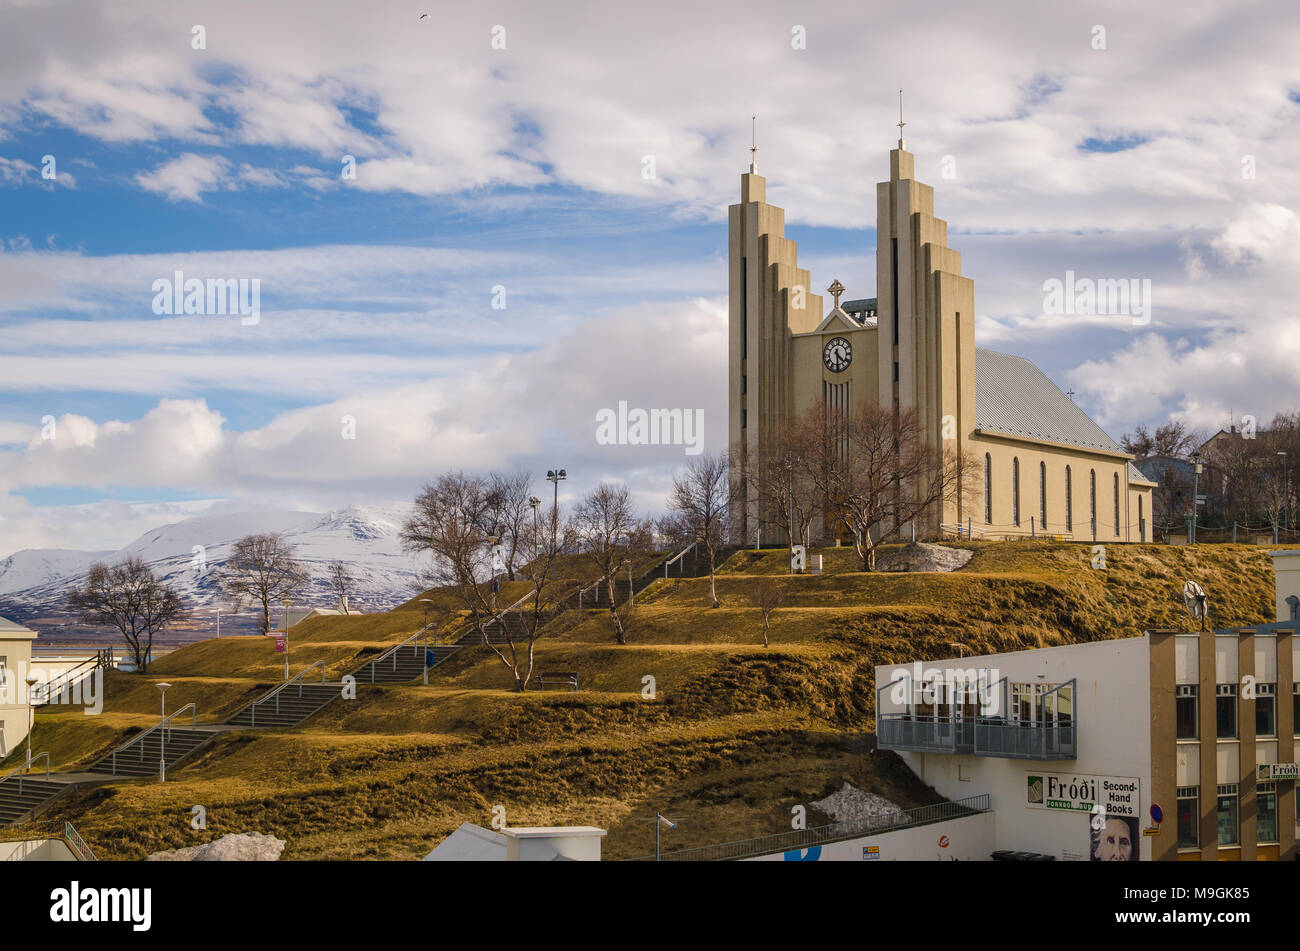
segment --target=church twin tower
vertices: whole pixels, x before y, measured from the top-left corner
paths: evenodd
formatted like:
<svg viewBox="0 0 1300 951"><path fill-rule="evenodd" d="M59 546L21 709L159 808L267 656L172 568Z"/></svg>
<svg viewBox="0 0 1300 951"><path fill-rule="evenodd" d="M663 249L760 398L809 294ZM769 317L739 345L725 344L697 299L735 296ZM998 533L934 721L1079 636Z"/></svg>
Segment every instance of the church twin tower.
<svg viewBox="0 0 1300 951"><path fill-rule="evenodd" d="M729 208L730 315L729 320L729 444L758 461L768 452L782 424L802 416L812 404L824 399L829 407L848 412L865 400L915 410L928 440L941 447L945 427L956 442L947 445L962 453L975 427L975 352L973 328L973 282L961 274L960 253L947 246L947 224L933 215L933 188L914 179L914 157L901 141L890 154L890 180L877 184L876 298L839 302L844 289L837 280L829 289L836 301L824 317L822 297L811 293L809 272L798 267L796 243L784 236L784 211L765 202L765 182L754 165L741 177L741 201ZM752 541L759 516L756 500L750 497L743 520L736 519L735 535ZM960 523L965 516L959 494L941 513L944 523ZM940 513L936 511L932 525L917 527L929 533L939 529Z"/></svg>
<svg viewBox="0 0 1300 951"><path fill-rule="evenodd" d="M766 182L753 164L740 180L740 202L730 208L730 329L728 338L729 446L744 452L753 472L776 450L781 428L823 401L829 409L849 412L865 402L913 410L928 443L972 461L954 495L916 526L918 534L933 535L945 529L996 539L1040 535L1090 542L1141 542L1149 540L1152 484L1132 465L1131 456L1034 365L1022 357L975 348L975 288L961 272L961 255L948 246L948 224L934 216L934 190L914 179L914 159L901 140L889 156L889 180L876 186L876 297L839 302L844 288L837 279L828 289L835 304L823 315L821 295L811 293L808 272L799 267L794 242L785 236L785 213L766 201ZM770 512L760 512L756 486L745 485L743 513L733 510L733 540L752 543L759 525L767 527L768 542L783 541ZM828 542L835 532L829 525L819 534L813 541Z"/></svg>

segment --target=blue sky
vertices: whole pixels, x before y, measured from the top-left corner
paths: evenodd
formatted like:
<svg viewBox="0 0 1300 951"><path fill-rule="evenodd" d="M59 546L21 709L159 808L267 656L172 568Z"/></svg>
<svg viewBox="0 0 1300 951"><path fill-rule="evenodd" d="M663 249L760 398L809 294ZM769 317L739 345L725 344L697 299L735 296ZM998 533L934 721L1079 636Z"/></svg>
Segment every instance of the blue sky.
<svg viewBox="0 0 1300 951"><path fill-rule="evenodd" d="M1285 3L1256 3L1247 17L1218 4L1181 4L1176 15L1101 2L1077 11L941 3L925 22L832 4L665 4L653 18L588 3L442 8L424 22L417 4L224 4L0 2L0 557L21 547L114 548L156 524L207 509L328 507L411 498L422 480L446 467L568 467L574 493L602 478L627 479L646 511L659 507L681 447L602 447L593 440L595 411L618 404L704 409L709 448L724 448L725 216L749 159L750 113L758 112L759 164L818 293L837 277L854 297L874 295L874 183L887 176L900 85L906 89L906 139L976 289L977 344L1031 357L1113 434L1173 417L1210 431L1243 414L1295 409L1300 380L1296 311L1300 120L1297 11ZM1043 283L1071 271L1085 277L1150 279L1155 307L1150 325L1043 314ZM260 319L154 314L152 283L181 269L188 277L259 280ZM40 176L47 154L57 162L54 182ZM344 417L353 418L357 439L341 438Z"/></svg>

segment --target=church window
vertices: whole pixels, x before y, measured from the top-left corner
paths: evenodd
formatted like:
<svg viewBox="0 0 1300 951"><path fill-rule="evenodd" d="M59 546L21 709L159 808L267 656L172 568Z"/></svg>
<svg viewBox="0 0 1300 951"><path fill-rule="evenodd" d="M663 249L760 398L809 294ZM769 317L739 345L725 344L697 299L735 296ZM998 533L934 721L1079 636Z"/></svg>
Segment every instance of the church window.
<svg viewBox="0 0 1300 951"><path fill-rule="evenodd" d="M1047 468L1045 462L1040 462L1040 524L1045 532L1047 529Z"/></svg>
<svg viewBox="0 0 1300 951"><path fill-rule="evenodd" d="M1072 532L1073 528L1072 519L1072 472L1071 467L1067 465L1065 472L1065 517L1066 523L1065 527L1067 532Z"/></svg>
<svg viewBox="0 0 1300 951"><path fill-rule="evenodd" d="M1118 473L1113 474L1114 531L1117 538L1120 534L1120 489Z"/></svg>
<svg viewBox="0 0 1300 951"><path fill-rule="evenodd" d="M1095 540L1096 535L1097 525L1096 488L1096 474L1095 469L1090 470L1089 491L1090 513L1090 525L1092 534Z"/></svg>
<svg viewBox="0 0 1300 951"><path fill-rule="evenodd" d="M1013 521L1016 526L1020 526L1020 469L1018 457L1013 458L1012 475L1012 499Z"/></svg>
<svg viewBox="0 0 1300 951"><path fill-rule="evenodd" d="M991 524L992 520L992 467L991 454L986 453L985 460L985 520L986 524Z"/></svg>
<svg viewBox="0 0 1300 951"><path fill-rule="evenodd" d="M747 358L747 319L748 315L747 308L747 257L741 256L741 292L740 299L741 321L742 353L742 359Z"/></svg>

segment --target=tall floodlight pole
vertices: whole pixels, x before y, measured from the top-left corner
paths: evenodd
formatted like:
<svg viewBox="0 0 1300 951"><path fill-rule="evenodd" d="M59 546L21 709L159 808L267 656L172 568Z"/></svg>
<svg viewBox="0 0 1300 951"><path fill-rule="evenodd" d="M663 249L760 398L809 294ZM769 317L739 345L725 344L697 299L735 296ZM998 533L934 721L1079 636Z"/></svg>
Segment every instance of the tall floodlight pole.
<svg viewBox="0 0 1300 951"><path fill-rule="evenodd" d="M553 483L553 510L552 533L552 553L553 555L557 540L558 522L558 482L567 478L567 473L565 469L560 469L556 470L548 470L546 479Z"/></svg>
<svg viewBox="0 0 1300 951"><path fill-rule="evenodd" d="M1284 492L1285 492L1283 505L1284 527L1289 531L1290 482L1289 477L1288 455L1286 451L1278 451L1276 454L1282 458L1284 481Z"/></svg>
<svg viewBox="0 0 1300 951"><path fill-rule="evenodd" d="M1196 526L1199 503L1199 478L1203 467L1199 450L1192 453L1192 458L1194 465L1194 487L1192 512L1188 538L1189 544L1194 544L1196 540Z"/></svg>
<svg viewBox="0 0 1300 951"><path fill-rule="evenodd" d="M26 683L28 688L27 695L27 703L29 714L29 728L27 734L26 769L30 771L32 758L31 745L31 738L34 727L34 715L33 692L36 684L39 682L37 677L29 675L26 679Z"/></svg>

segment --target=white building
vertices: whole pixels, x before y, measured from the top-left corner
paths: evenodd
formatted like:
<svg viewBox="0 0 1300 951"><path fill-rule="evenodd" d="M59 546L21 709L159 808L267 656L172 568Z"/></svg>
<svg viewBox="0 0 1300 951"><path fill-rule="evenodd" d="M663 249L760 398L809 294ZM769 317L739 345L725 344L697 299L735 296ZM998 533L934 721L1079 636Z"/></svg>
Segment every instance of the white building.
<svg viewBox="0 0 1300 951"><path fill-rule="evenodd" d="M879 748L897 751L921 778L950 800L989 794L998 851L1033 852L1060 860L1295 860L1298 816L1295 786L1300 639L1294 637L1300 595L1300 552L1276 552L1279 623L1208 632L1150 631L1137 637L1026 651L876 667Z"/></svg>
<svg viewBox="0 0 1300 951"><path fill-rule="evenodd" d="M31 669L31 643L39 636L36 632L0 616L0 756L4 756L17 747L26 738L31 714L25 677Z"/></svg>

